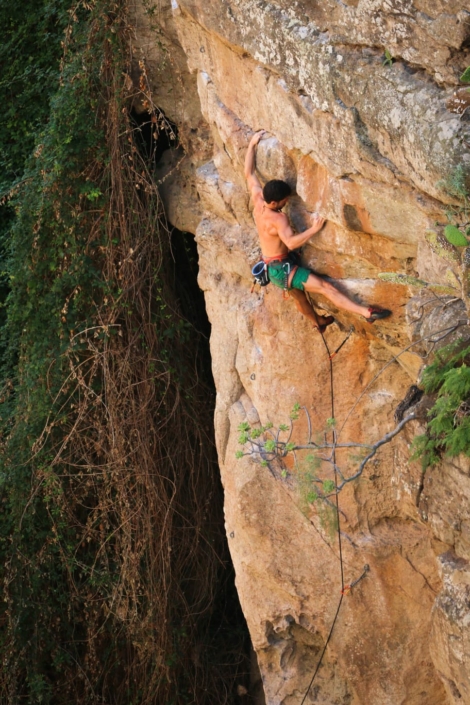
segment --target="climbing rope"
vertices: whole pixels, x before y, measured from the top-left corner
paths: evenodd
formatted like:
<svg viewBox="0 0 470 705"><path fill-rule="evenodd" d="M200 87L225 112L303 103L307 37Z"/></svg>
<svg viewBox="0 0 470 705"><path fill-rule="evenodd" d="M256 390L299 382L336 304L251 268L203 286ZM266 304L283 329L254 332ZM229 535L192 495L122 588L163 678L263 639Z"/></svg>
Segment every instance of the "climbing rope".
<svg viewBox="0 0 470 705"><path fill-rule="evenodd" d="M332 434L333 438L332 457L332 463L334 470L335 493L336 501L337 520L338 528L338 546L341 571L341 589L344 590L344 573L342 551L342 547L340 527L338 482L336 462L336 432L333 427ZM335 418L334 380L333 369L333 358L339 350L344 344L351 334L351 331L348 336L334 353L332 355L323 332L320 333L328 356L330 383L330 391L331 419Z"/></svg>
<svg viewBox="0 0 470 705"><path fill-rule="evenodd" d="M356 401L352 408L347 415L339 431L332 429L333 442L332 447L332 462L334 470L334 478L336 505L338 545L338 557L340 565L341 583L340 597L330 630L310 682L300 705L304 704L321 666L338 618L344 597L349 594L356 585L365 578L370 570L369 565L365 565L362 574L352 583L345 585L344 580L344 563L340 525L340 515L338 481L338 476L336 462L336 447L338 439L349 417L369 387L386 368L400 357L404 352L426 340L436 343L469 322L460 320L455 324L423 337L407 346L396 355L382 368L368 384ZM323 332L320 330L321 337L328 357L330 384L330 395L331 419L335 419L335 404L333 360L349 339L355 329L351 327L346 337L336 349L331 353ZM312 521L306 517L315 530L319 533ZM335 553L331 545L326 541L329 548ZM436 340L435 335L440 336Z"/></svg>
<svg viewBox="0 0 470 705"><path fill-rule="evenodd" d="M338 617L344 596L342 592L340 598L338 605L333 621L332 625L323 649L309 685L302 701L301 700L301 705L303 705L305 701L313 683L321 665L328 645L330 640Z"/></svg>
<svg viewBox="0 0 470 705"><path fill-rule="evenodd" d="M336 349L333 353L329 354L329 357L330 361L335 357L349 339L352 334L354 331L354 329L352 325L346 337ZM326 345L326 343L325 338L323 336L323 339Z"/></svg>
<svg viewBox="0 0 470 705"><path fill-rule="evenodd" d="M334 471L337 523L338 545L341 579L341 588L340 597L334 618L328 635L313 675L301 703L303 705L313 684L321 665L329 643L333 633L335 625L339 615L343 599L359 581L363 579L369 570L369 566L365 566L362 575L355 581L349 585L345 585L344 580L344 562L342 548L342 543L340 525L340 512L339 503L338 480L336 461L336 447L337 437L336 430L332 429L333 440L332 455L332 462ZM347 341L353 332L353 328L351 328L347 336L336 350L332 354L325 338L324 333L320 331L325 349L328 356L330 383L330 395L331 419L335 419L335 401L334 386L333 359Z"/></svg>
<svg viewBox="0 0 470 705"><path fill-rule="evenodd" d="M404 352L425 340L437 342L467 323L467 321L458 321L457 323L418 340L409 345L386 364L366 387L361 394L348 414L339 432L332 430L333 438L332 458L334 471L337 521L338 544L341 578L341 590L340 597L333 621L323 649L310 682L301 703L303 705L313 684L321 665L337 621L344 596L349 594L354 586L358 584L367 574L370 569L369 565L365 565L362 574L354 581L348 585L344 585L344 564L341 539L338 482L336 464L336 445L339 434L343 430L347 420L366 391L382 372ZM347 341L354 330L351 328L348 335L335 351L331 353L323 332L320 332L328 356L330 379L330 390L331 418L335 419L333 359ZM441 336L436 340L433 336Z"/></svg>

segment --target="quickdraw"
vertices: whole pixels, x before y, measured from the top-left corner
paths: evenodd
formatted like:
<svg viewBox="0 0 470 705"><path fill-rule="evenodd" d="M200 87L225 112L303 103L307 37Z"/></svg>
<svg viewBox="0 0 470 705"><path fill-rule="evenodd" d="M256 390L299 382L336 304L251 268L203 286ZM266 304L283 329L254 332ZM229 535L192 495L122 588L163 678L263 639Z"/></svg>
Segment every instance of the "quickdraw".
<svg viewBox="0 0 470 705"><path fill-rule="evenodd" d="M333 353L329 354L329 359L332 360L342 348L348 340L353 332L355 328L351 327L347 336Z"/></svg>
<svg viewBox="0 0 470 705"><path fill-rule="evenodd" d="M367 563L364 567L363 573L354 581L350 584L343 586L345 587L341 590L341 594L344 596L349 594L352 590L366 575L369 572L370 568L368 564Z"/></svg>

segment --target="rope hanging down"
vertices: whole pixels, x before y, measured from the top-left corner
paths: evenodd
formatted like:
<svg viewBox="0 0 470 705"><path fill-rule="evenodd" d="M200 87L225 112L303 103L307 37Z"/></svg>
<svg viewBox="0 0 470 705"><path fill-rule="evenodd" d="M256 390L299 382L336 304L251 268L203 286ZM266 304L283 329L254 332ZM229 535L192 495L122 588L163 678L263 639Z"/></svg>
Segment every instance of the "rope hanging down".
<svg viewBox="0 0 470 705"><path fill-rule="evenodd" d="M334 472L334 476L336 503L338 544L341 579L341 589L340 598L332 624L323 649L312 677L301 703L303 705L309 693L321 665L329 643L333 633L335 625L339 615L343 599L359 581L363 579L369 570L369 565L364 566L364 571L358 579L349 585L345 585L344 580L344 566L340 525L340 514L339 503L338 482L336 462L336 447L337 435L335 429L332 430L333 438L332 461ZM330 390L331 418L335 418L333 359L350 337L353 331L352 327L347 336L336 350L332 354L323 333L320 331L325 348L328 356L330 380Z"/></svg>
<svg viewBox="0 0 470 705"><path fill-rule="evenodd" d="M407 346L390 360L369 383L358 398L346 417L339 432L333 429L333 443L332 456L335 482L339 556L341 573L341 594L334 618L323 649L313 675L300 705L304 704L319 670L333 633L336 622L338 618L344 596L349 594L355 585L365 578L370 569L369 565L365 565L362 574L350 584L344 585L344 563L342 551L340 524L340 517L335 449L338 438L351 414L366 391L382 372L402 354L419 343L425 340L437 342L464 325L468 325L468 321L459 320L456 324L435 332L431 335L423 337ZM335 418L334 399L334 381L332 360L351 336L353 329L352 327L347 336L336 350L331 353L323 333L320 333L328 356L330 377L331 418ZM435 334L441 337L434 339Z"/></svg>

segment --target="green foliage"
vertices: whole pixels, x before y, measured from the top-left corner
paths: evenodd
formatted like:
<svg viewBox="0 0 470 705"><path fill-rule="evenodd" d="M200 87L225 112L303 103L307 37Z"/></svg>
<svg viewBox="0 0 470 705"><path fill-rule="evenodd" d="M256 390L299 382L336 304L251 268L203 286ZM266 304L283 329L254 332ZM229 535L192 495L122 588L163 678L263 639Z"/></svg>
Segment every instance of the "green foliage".
<svg viewBox="0 0 470 705"><path fill-rule="evenodd" d="M295 441L282 442L279 435L293 429L285 424L278 426L277 431L273 431L273 424L269 422L265 426L253 427L247 422L242 422L238 427L239 434L238 441L246 450L236 452L236 458L240 459L246 455L257 458L262 467L267 467L270 461L281 460L291 453L299 449ZM309 506L317 502L328 502L328 496L336 492L336 486L334 480L322 478L319 473L323 462L322 458L315 453L311 453L298 463L295 458L295 476L297 480L301 503L306 511ZM337 421L333 418L328 418L326 424L325 434L335 427ZM293 420L298 418L301 407L297 402L294 406L290 415ZM334 521L329 516L329 511L322 514L323 519L329 527L334 525ZM315 451L322 449L322 440L311 445ZM287 468L282 468L280 476L284 479L288 477ZM363 459L363 453L358 459Z"/></svg>
<svg viewBox="0 0 470 705"><path fill-rule="evenodd" d="M470 289L469 268L469 251L468 247L469 241L467 237L470 233L470 202L467 188L468 170L465 170L463 164L459 164L451 173L450 177L437 185L442 188L457 201L449 205L446 212L449 223L444 229L444 238L452 245L451 252L445 254L444 258L451 262L455 261L459 266L459 273L449 269L448 276L450 283L454 282L460 285L462 297L468 309L470 305L469 294ZM439 253L439 244L436 249ZM432 240L429 240L432 246Z"/></svg>
<svg viewBox="0 0 470 705"><path fill-rule="evenodd" d="M310 504L312 504L316 502L318 498L317 490L313 489L307 492L306 497L306 501Z"/></svg>
<svg viewBox="0 0 470 705"><path fill-rule="evenodd" d="M10 287L4 287L3 351L0 400L0 577L1 581L0 650L3 665L0 692L11 701L64 705L101 701L123 705L162 702L215 702L221 690L220 671L208 665L208 657L220 660L220 645L210 641L215 589L224 563L221 531L216 528L217 471L212 443L204 430L211 425L209 394L194 360L200 337L183 317L171 284L173 278L168 233L160 224L158 196L146 165L139 160L128 115L124 75L129 72L127 4L108 0L72 3L40 2L0 8L0 13L10 31L1 50L5 123L0 130L3 185L8 189L20 180L4 220L0 243L5 253L3 266ZM224 688L240 667L234 634L225 664ZM191 655L196 650L203 655L196 666ZM217 616L217 634L223 620Z"/></svg>
<svg viewBox="0 0 470 705"><path fill-rule="evenodd" d="M290 419L293 420L297 420L299 416L299 412L301 408L299 404L297 403L295 403L292 410L290 414Z"/></svg>
<svg viewBox="0 0 470 705"><path fill-rule="evenodd" d="M464 83L470 83L470 67L467 67L464 72L460 77L460 81Z"/></svg>
<svg viewBox="0 0 470 705"><path fill-rule="evenodd" d="M321 479L320 472L322 463L321 459L311 453L297 466L297 478L301 503L304 512L308 512L314 504L319 518L321 527L329 536L330 540L334 540L334 535L337 530L337 517L336 508L329 502L328 497L335 489L335 484L333 480L329 479Z"/></svg>
<svg viewBox="0 0 470 705"><path fill-rule="evenodd" d="M466 172L462 164L458 164L452 171L447 179L438 182L437 186L444 190L451 196L460 200L464 200L468 198L468 194L466 186Z"/></svg>
<svg viewBox="0 0 470 705"><path fill-rule="evenodd" d="M319 478L319 471L321 467L321 460L313 454L309 454L299 462L296 468L296 474L298 483L300 499L305 508L317 501L322 496L321 488L322 482Z"/></svg>
<svg viewBox="0 0 470 705"><path fill-rule="evenodd" d="M335 483L331 480L325 480L322 485L323 492L326 494L329 494L333 492L335 488Z"/></svg>
<svg viewBox="0 0 470 705"><path fill-rule="evenodd" d="M393 63L395 59L393 57L388 49L385 49L384 55L383 66L392 66Z"/></svg>
<svg viewBox="0 0 470 705"><path fill-rule="evenodd" d="M38 134L43 128L49 116L49 103L58 86L59 62L62 52L61 41L69 19L70 0L26 0L20 4L6 2L0 3L0 23L3 35L0 47L0 62L2 69L0 84L0 97L2 108L0 123L0 194L4 194L18 180L22 178L25 162L33 150Z"/></svg>
<svg viewBox="0 0 470 705"><path fill-rule="evenodd" d="M460 229L453 225L447 225L444 230L444 234L449 243L455 246L459 247L463 247L468 245L468 241Z"/></svg>
<svg viewBox="0 0 470 705"><path fill-rule="evenodd" d="M32 152L38 136L46 125L50 111L50 101L58 86L59 63L62 52L61 41L69 19L68 8L71 0L26 0L22 4L5 2L0 3L0 25L2 29L2 42L0 46L0 64L2 68L0 83L0 100L2 107L0 118L0 258L3 262L0 273L0 326L4 325L6 312L3 306L9 291L9 280L5 266L10 239L10 232L15 216L14 204L6 198L24 178L25 165Z"/></svg>
<svg viewBox="0 0 470 705"><path fill-rule="evenodd" d="M434 362L424 370L422 382L426 393L437 393L436 401L430 412L426 433L416 439L414 445L414 457L420 457L424 467L437 463L442 454L452 457L462 453L470 457L470 349L464 341L458 341L438 351Z"/></svg>
<svg viewBox="0 0 470 705"><path fill-rule="evenodd" d="M330 541L333 541L338 531L338 515L335 507L325 502L317 503L320 523L324 531L328 534Z"/></svg>

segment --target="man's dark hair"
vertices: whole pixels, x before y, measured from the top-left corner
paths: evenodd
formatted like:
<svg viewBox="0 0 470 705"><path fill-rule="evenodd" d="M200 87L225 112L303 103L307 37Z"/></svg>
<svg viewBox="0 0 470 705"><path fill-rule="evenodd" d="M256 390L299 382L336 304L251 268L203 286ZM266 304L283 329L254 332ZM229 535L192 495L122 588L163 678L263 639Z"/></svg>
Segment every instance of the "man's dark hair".
<svg viewBox="0 0 470 705"><path fill-rule="evenodd" d="M291 187L285 182L281 180L269 180L265 185L263 189L263 197L266 203L279 202L286 198L290 196L292 192Z"/></svg>

